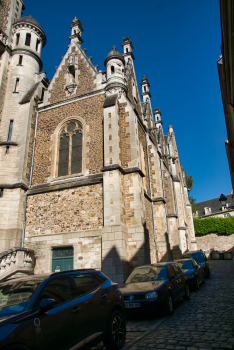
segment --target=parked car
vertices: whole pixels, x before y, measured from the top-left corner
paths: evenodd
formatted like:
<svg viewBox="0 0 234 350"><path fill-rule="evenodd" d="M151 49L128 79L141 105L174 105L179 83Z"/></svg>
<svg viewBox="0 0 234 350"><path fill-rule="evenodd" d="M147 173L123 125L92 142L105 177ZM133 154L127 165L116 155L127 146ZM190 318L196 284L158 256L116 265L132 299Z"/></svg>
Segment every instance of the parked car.
<svg viewBox="0 0 234 350"><path fill-rule="evenodd" d="M123 295L126 310L127 314L142 313L155 313L162 311L168 314L173 314L175 302L183 297L186 300L190 299L190 293L186 278L181 269L173 261L168 263L161 263L145 265L135 268L126 281L124 286L120 288Z"/></svg>
<svg viewBox="0 0 234 350"><path fill-rule="evenodd" d="M182 259L184 260L179 260L175 261L177 265L181 268L185 275L187 279L188 284L191 290L192 289L196 289L196 290L200 289L200 284L204 283L204 272L201 266L198 265L194 259Z"/></svg>
<svg viewBox="0 0 234 350"><path fill-rule="evenodd" d="M0 350L43 350L48 349L53 350L77 349L103 340L107 349L116 350L123 347L126 335L126 316L123 298L117 284L112 282L102 272L92 270L77 270L41 275L37 275L14 279L10 279L0 284Z"/></svg>
<svg viewBox="0 0 234 350"><path fill-rule="evenodd" d="M209 278L210 274L209 264L208 264L206 255L205 254L202 250L197 250L199 251L189 251L183 254L183 258L193 258L202 268L204 272L205 276L205 278Z"/></svg>

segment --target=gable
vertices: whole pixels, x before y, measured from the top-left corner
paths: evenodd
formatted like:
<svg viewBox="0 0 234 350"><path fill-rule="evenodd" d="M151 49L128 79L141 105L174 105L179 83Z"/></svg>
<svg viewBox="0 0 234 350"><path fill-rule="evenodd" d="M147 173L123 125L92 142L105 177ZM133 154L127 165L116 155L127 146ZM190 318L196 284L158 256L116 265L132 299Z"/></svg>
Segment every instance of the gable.
<svg viewBox="0 0 234 350"><path fill-rule="evenodd" d="M50 84L48 91L48 101L50 104L65 100L77 96L83 95L93 91L96 87L95 78L96 80L96 70L84 53L84 51L76 46L70 46L60 65L57 69L56 73ZM73 63L71 63L72 59L74 61L74 66L72 66ZM70 69L73 67L73 71ZM73 78L72 73L74 76Z"/></svg>

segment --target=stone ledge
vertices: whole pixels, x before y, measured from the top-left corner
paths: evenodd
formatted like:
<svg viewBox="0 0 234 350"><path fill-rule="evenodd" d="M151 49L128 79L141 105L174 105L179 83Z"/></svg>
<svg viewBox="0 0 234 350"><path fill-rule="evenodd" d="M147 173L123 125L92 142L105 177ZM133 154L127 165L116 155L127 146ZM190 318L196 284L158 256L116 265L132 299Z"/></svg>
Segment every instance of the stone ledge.
<svg viewBox="0 0 234 350"><path fill-rule="evenodd" d="M0 146L18 146L18 143L11 141L2 141L4 142L0 142Z"/></svg>
<svg viewBox="0 0 234 350"><path fill-rule="evenodd" d="M29 197L31 195L49 192L66 189L69 189L73 187L78 187L92 185L102 183L103 179L103 175L104 174L100 173L99 174L86 176L81 178L74 179L61 181L60 183L49 183L32 186L28 192Z"/></svg>
<svg viewBox="0 0 234 350"><path fill-rule="evenodd" d="M167 214L167 216L168 218L173 217L178 218L178 215L174 213L170 213L172 214Z"/></svg>
<svg viewBox="0 0 234 350"><path fill-rule="evenodd" d="M111 171L115 170L119 170L123 175L134 173L138 173L142 176L140 177L145 177L144 173L142 172L140 168L136 167L128 168L123 168L118 164L112 164L114 165L105 166L100 170L103 172Z"/></svg>
<svg viewBox="0 0 234 350"><path fill-rule="evenodd" d="M0 188L7 189L11 189L20 188L26 191L27 190L29 189L28 185L27 185L23 182L19 182L21 183L5 184L0 183Z"/></svg>

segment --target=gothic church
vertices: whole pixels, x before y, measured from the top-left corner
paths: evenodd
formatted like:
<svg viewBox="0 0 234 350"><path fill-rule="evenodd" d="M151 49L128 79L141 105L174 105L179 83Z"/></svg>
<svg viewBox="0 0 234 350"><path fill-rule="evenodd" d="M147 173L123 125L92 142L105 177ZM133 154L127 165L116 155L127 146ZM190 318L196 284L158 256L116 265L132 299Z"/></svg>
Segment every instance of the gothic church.
<svg viewBox="0 0 234 350"><path fill-rule="evenodd" d="M144 75L138 87L134 65L133 45L129 37L124 38L122 43L123 53L118 52L114 46L107 56L103 55L106 71L100 71L92 63L82 46L82 23L75 17L70 26L70 44L52 80L48 80L42 69L41 51L46 44L46 35L38 22L30 16L21 16L24 5L22 0L1 0L0 7L0 219L0 253L15 247L28 248L34 255L34 274L91 267L100 269L114 281L121 282L136 265L178 259L186 249L196 249L196 244L191 207L189 203L184 171L179 158L173 126L169 126L165 136L159 108L152 109L149 81Z"/></svg>

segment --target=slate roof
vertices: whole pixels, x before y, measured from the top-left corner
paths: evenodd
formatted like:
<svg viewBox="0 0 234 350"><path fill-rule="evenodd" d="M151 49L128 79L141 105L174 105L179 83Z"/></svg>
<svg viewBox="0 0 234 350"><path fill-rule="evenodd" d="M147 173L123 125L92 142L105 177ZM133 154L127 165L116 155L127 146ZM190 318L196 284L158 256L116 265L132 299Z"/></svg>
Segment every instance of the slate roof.
<svg viewBox="0 0 234 350"><path fill-rule="evenodd" d="M25 22L30 23L35 25L41 29L42 29L39 23L31 16L26 16L22 17L14 22L15 23L21 22Z"/></svg>
<svg viewBox="0 0 234 350"><path fill-rule="evenodd" d="M201 216L205 215L205 209L203 208L207 207L211 208L212 213L222 212L222 207L218 197L213 199L197 203L196 204L197 207L199 212L199 216ZM228 206L227 209L234 209L234 195L230 194L231 195L225 195L226 199L227 197L227 202Z"/></svg>

